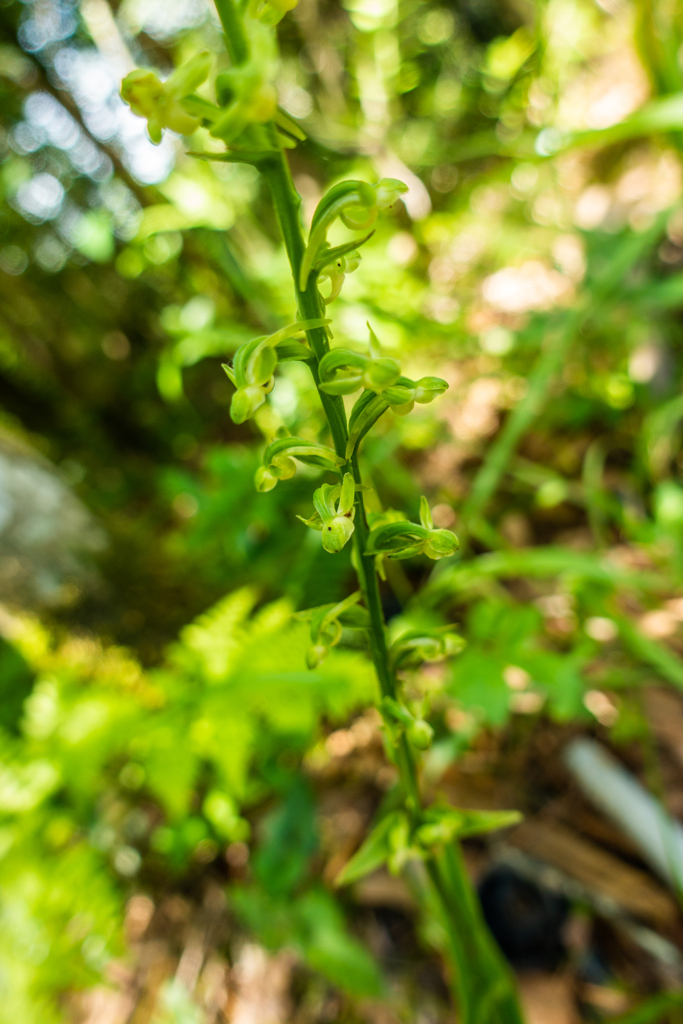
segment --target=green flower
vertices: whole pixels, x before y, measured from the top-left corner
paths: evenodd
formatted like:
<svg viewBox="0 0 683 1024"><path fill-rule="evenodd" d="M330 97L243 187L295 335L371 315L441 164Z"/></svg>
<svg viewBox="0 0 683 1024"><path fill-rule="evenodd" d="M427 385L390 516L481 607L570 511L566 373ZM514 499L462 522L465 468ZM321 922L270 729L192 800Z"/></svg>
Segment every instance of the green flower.
<svg viewBox="0 0 683 1024"><path fill-rule="evenodd" d="M370 332L369 355L365 355L344 349L334 349L324 355L319 365L320 389L331 395L348 395L362 388L373 391L379 394L396 384L400 377L400 366L394 359L382 357L378 340L368 322L368 328ZM410 400L408 395L404 401Z"/></svg>
<svg viewBox="0 0 683 1024"><path fill-rule="evenodd" d="M150 139L157 145L161 142L163 128L185 135L192 134L200 125L200 121L186 110L182 103L207 79L211 67L212 57L207 51L197 55L179 68L163 83L153 71L135 70L122 81L121 96L135 114L147 119Z"/></svg>
<svg viewBox="0 0 683 1024"><path fill-rule="evenodd" d="M435 528L426 498L422 496L420 506L420 525L406 521L387 521L382 514L373 518L366 551L371 554L401 559L423 554L435 560L452 555L457 551L459 544L457 537L449 530Z"/></svg>
<svg viewBox="0 0 683 1024"><path fill-rule="evenodd" d="M320 255L326 242L328 230L338 216L344 225L353 230L362 230L373 226L379 211L390 207L403 194L408 190L407 186L396 179L386 178L374 185L356 180L347 180L331 188L321 200L314 212L308 242L301 265L299 284L300 290L305 290L309 275Z"/></svg>
<svg viewBox="0 0 683 1024"><path fill-rule="evenodd" d="M319 261L320 269L318 273L318 281L329 279L332 291L324 298L325 305L329 305L340 293L347 273L351 273L357 269L361 261L360 253L356 250L352 250L342 255L338 255L327 264L323 263L324 257Z"/></svg>
<svg viewBox="0 0 683 1024"><path fill-rule="evenodd" d="M344 461L331 449L324 445L298 437L284 434L275 438L266 448L263 458L263 465L258 468L255 478L255 484L258 491L265 492L273 489L280 480L288 479L295 475L296 469L295 458L305 464L324 468L329 471L338 472Z"/></svg>
<svg viewBox="0 0 683 1024"><path fill-rule="evenodd" d="M323 548L330 553L337 553L343 548L354 532L354 511L355 483L351 474L345 473L341 486L324 484L314 492L313 501L315 509L314 515L308 520L298 517L310 527L322 533Z"/></svg>
<svg viewBox="0 0 683 1024"><path fill-rule="evenodd" d="M278 362L277 346L299 333L312 328L326 325L329 321L321 319L314 319L291 324L272 335L259 337L248 342L239 348L235 355L232 367L222 363L224 370L237 389L231 400L230 415L234 422L240 424L253 416L274 386L274 372Z"/></svg>

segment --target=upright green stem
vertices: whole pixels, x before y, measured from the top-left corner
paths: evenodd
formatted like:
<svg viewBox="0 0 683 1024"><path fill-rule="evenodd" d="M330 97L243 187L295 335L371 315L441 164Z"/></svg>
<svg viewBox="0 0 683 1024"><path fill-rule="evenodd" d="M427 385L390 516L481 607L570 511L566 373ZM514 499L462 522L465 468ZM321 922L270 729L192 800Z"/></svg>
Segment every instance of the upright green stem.
<svg viewBox="0 0 683 1024"><path fill-rule="evenodd" d="M454 845L453 849L427 858L426 867L449 939L449 945L456 967L456 986L463 1024L523 1024L511 975L487 929L468 879L459 848ZM324 306L318 290L316 275L312 273L305 291L299 288L299 271L305 248L300 218L300 198L294 187L285 155L280 150L261 161L260 166L271 192L292 272L298 310L301 319L315 319L324 315ZM360 587L370 618L369 644L382 695L395 698L397 694L396 679L389 663L385 624L374 557L366 553L369 530L361 485L362 479L355 453L349 462L356 484L354 546ZM395 754L405 795L406 808L417 822L423 815L414 750L402 732ZM344 458L349 431L342 398L328 395L319 389L320 398L327 418L336 452ZM311 366L315 382L319 384L318 363L329 349L327 333L324 327L306 331L315 359Z"/></svg>
<svg viewBox="0 0 683 1024"><path fill-rule="evenodd" d="M216 6L224 32L227 50L233 65L238 66L247 63L250 55L249 43L245 32L241 15L234 0L216 0Z"/></svg>
<svg viewBox="0 0 683 1024"><path fill-rule="evenodd" d="M290 171L283 152L278 148L278 152L261 162L260 167L270 189L292 272L298 310L301 320L324 318L324 306L318 290L315 274L310 274L307 287L303 292L298 288L299 271L305 248L300 216L301 199L293 184ZM347 426L343 400L338 396L330 396L319 390L321 400L330 428L336 452L344 458L347 439ZM317 361L311 365L316 386L319 382L317 363L329 349L327 334L323 327L305 332Z"/></svg>

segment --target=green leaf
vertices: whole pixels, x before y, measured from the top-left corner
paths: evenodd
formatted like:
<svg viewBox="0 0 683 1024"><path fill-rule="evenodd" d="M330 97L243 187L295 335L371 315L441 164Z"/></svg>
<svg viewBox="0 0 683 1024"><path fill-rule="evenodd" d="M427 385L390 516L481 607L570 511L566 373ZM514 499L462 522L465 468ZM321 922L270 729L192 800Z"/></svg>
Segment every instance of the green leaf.
<svg viewBox="0 0 683 1024"><path fill-rule="evenodd" d="M295 906L295 915L301 923L301 941L304 954L309 963L338 987L356 997L376 997L381 995L384 988L381 975L376 963L365 948L348 933L342 913L330 895L323 890L316 889L307 893Z"/></svg>
<svg viewBox="0 0 683 1024"><path fill-rule="evenodd" d="M418 828L415 835L416 840L422 845L429 848L451 842L457 838L466 838L509 827L518 823L523 817L519 811L485 811L445 808L430 808L426 813L427 822Z"/></svg>
<svg viewBox="0 0 683 1024"><path fill-rule="evenodd" d="M335 880L335 886L339 887L347 885L374 871L385 863L393 851L390 841L390 835L395 825L399 824L403 817L402 812L396 811L388 814L376 825L358 850L347 863Z"/></svg>
<svg viewBox="0 0 683 1024"><path fill-rule="evenodd" d="M568 133L563 133L551 128L539 134L536 144L536 150L540 155L549 156L568 149L588 146L595 147L609 145L637 137L680 130L683 126L683 93L679 92L673 95L654 99L620 122L607 128Z"/></svg>
<svg viewBox="0 0 683 1024"><path fill-rule="evenodd" d="M634 1009L623 1015L610 1018L610 1024L661 1024L667 1011L679 1007L683 1007L683 994L679 991L661 993L647 1000Z"/></svg>

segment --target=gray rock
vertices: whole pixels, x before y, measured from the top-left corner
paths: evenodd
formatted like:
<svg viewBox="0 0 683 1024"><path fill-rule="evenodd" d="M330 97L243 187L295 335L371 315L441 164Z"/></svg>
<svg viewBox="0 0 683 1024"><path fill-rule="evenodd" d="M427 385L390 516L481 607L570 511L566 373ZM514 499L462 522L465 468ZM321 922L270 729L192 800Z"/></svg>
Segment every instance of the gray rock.
<svg viewBox="0 0 683 1024"><path fill-rule="evenodd" d="M11 437L0 435L0 601L12 605L55 608L72 603L85 593L99 589L98 575L92 563L92 556L103 550L107 542L105 532L48 461Z"/></svg>

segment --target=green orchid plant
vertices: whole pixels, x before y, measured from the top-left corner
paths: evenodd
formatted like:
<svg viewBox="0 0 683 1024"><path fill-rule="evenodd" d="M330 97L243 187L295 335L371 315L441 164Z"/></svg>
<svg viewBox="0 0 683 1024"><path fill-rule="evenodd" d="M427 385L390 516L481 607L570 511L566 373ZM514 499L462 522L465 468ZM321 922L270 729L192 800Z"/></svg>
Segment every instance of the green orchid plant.
<svg viewBox="0 0 683 1024"><path fill-rule="evenodd" d="M466 872L458 840L508 825L516 816L427 805L420 779L421 759L434 734L423 709L411 709L404 693L404 672L427 662L455 656L463 644L452 628L403 632L389 647L380 591L385 559L446 558L457 552L458 540L450 530L435 528L426 498L421 499L419 524L392 510L367 512L359 444L387 410L407 416L416 404L428 404L446 391L448 384L436 376L413 380L403 375L397 359L383 355L372 328L367 352L331 346L330 321L324 311L340 294L346 275L355 269L380 213L391 208L408 189L393 177L370 183L354 179L333 185L318 204L306 239L300 217L300 201L285 153L306 137L296 123L277 105L278 46L274 27L297 0L251 0L245 5L216 0L231 67L215 76L213 96L208 92L213 60L208 53L199 53L163 82L153 71L134 71L124 81L121 94L134 112L147 119L150 138L158 144L164 129L201 139L200 129L226 144L224 152L204 149L192 154L203 159L248 163L257 168L268 185L290 265L297 319L274 334L253 339L241 347L224 369L235 388L229 415L240 425L260 411L273 387L279 362L298 359L309 367L327 423L328 438L289 436L283 429L268 441L255 480L258 491L268 491L297 474L297 462L333 477L314 489L312 515L303 522L321 534L323 549L333 558L350 542L359 587L345 600L298 613L310 623L309 668L314 671L330 650L351 634L368 649L379 683L378 707L384 721L387 753L399 769L400 785L374 829L336 881L342 886L383 865L398 872L411 860L420 860L429 891L425 903L439 914L462 1024L521 1024L522 1019L511 973L487 929ZM342 244L331 247L327 234L337 221L357 236ZM348 416L344 397L360 392Z"/></svg>

